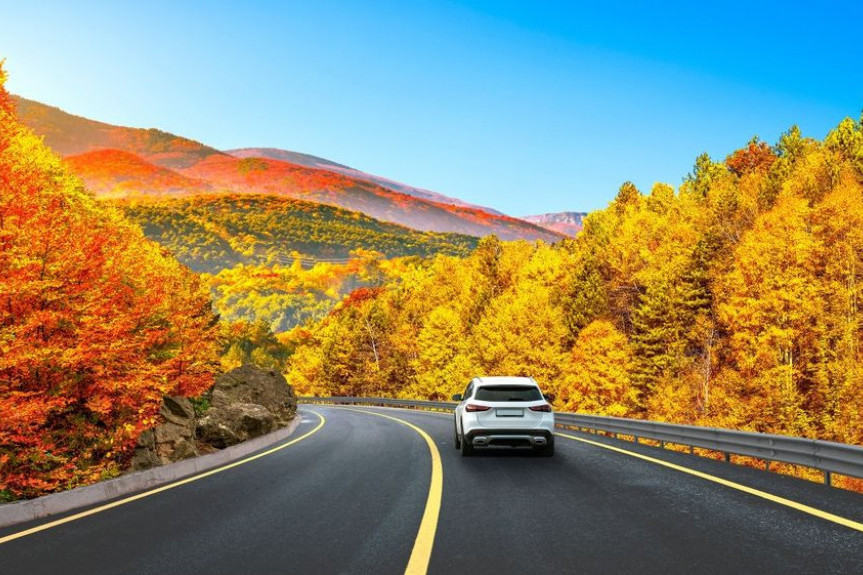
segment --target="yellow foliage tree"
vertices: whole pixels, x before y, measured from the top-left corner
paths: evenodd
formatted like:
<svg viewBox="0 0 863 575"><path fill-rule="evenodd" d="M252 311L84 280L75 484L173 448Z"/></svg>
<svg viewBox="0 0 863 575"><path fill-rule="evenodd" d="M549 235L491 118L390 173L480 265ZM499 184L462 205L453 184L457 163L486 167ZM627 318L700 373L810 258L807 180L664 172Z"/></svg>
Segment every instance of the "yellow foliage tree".
<svg viewBox="0 0 863 575"><path fill-rule="evenodd" d="M635 413L638 399L636 389L631 383L632 356L627 338L608 320L597 320L588 325L580 334L571 352L565 375L555 388L557 407L566 410L613 416L626 416Z"/></svg>

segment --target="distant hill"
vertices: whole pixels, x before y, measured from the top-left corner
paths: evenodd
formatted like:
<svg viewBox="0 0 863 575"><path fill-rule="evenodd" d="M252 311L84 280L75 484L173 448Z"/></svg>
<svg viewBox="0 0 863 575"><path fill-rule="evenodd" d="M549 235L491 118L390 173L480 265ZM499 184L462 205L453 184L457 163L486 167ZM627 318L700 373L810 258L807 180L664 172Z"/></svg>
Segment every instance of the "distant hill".
<svg viewBox="0 0 863 575"><path fill-rule="evenodd" d="M435 192L411 186L379 176L366 173L344 165L311 155L273 148L245 148L241 149L228 150L224 152L239 158L251 158L256 157L279 160L308 167L327 170L343 174L356 179L368 181L387 189L412 196L440 203L479 209L497 215L505 215L498 211L487 207L473 204Z"/></svg>
<svg viewBox="0 0 863 575"><path fill-rule="evenodd" d="M147 129L120 127L69 114L55 107L13 96L20 121L44 138L44 142L57 153L65 157L107 148L111 148L133 153L154 164L172 169L188 167L210 156L225 154L201 143L156 129Z"/></svg>
<svg viewBox="0 0 863 575"><path fill-rule="evenodd" d="M99 196L116 197L147 195L155 196L196 194L212 191L213 187L209 182L184 176L177 172L148 162L141 157L132 153L115 149L100 149L64 158L66 163L72 171L81 178L89 189Z"/></svg>
<svg viewBox="0 0 863 575"><path fill-rule="evenodd" d="M562 235L528 222L470 206L437 201L395 191L396 183L390 182L387 187L377 183L376 179L341 165L305 155L281 151L268 153L292 158L297 163L271 158L237 158L195 141L158 130L118 127L68 114L56 108L16 96L19 116L23 123L45 138L45 142L68 160L70 168L92 185L97 194L112 196L184 196L216 192L261 193L290 197L329 204L364 213L374 218L424 231L465 234L479 237L493 233L506 240L521 239L555 241ZM406 186L416 193L439 195Z"/></svg>
<svg viewBox="0 0 863 575"><path fill-rule="evenodd" d="M277 196L233 195L208 195L156 200L128 199L111 201L130 219L140 225L146 236L165 246L183 263L195 271L212 273L241 264L249 265L276 263L289 266L297 256L306 264L316 261L341 262L348 259L353 250L375 250L388 257L409 256L430 256L435 254L466 255L477 245L476 237L453 234L425 233L375 219L339 208Z"/></svg>
<svg viewBox="0 0 863 575"><path fill-rule="evenodd" d="M491 214L479 209L438 203L395 192L369 182L327 170L310 168L282 161L262 158L236 158L229 156L212 156L181 172L196 179L206 180L221 188L254 193L280 195L339 206L351 210L361 212L377 219L393 222L423 231L467 234L479 237L494 233L506 240L521 239L556 241L560 235L519 219Z"/></svg>
<svg viewBox="0 0 863 575"><path fill-rule="evenodd" d="M583 212L560 212L558 213L551 213L522 217L521 219L538 225L552 231L569 236L573 237L582 230L582 226L583 218L588 214Z"/></svg>

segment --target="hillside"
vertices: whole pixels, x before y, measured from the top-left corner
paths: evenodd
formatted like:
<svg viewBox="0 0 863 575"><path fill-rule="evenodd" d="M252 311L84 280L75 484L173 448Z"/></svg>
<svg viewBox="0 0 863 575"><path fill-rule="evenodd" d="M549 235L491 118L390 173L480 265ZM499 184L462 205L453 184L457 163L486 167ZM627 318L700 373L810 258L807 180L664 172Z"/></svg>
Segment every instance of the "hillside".
<svg viewBox="0 0 863 575"><path fill-rule="evenodd" d="M574 237L583 229L583 219L587 214L583 212L559 212L538 215L524 216L520 219L533 223L549 230L569 236Z"/></svg>
<svg viewBox="0 0 863 575"><path fill-rule="evenodd" d="M335 207L276 196L231 194L215 196L209 195L152 201L126 200L113 202L131 220L140 225L146 236L168 248L180 261L196 271L214 274L237 265L291 264L297 256L306 261L344 261L356 250L372 250L388 257L411 256L427 257L434 254L465 255L476 245L476 238L451 234L424 233Z"/></svg>
<svg viewBox="0 0 863 575"><path fill-rule="evenodd" d="M450 232L480 237L494 233L503 239L558 240L561 236L533 224L511 217L494 215L479 209L442 204L391 191L374 184L327 170L309 168L277 160L258 158L235 158L227 156L212 156L183 171L186 176L208 181L222 188L237 191L280 195L333 205L366 214L374 218L407 226L421 231Z"/></svg>
<svg viewBox="0 0 863 575"><path fill-rule="evenodd" d="M167 195L184 195L211 191L213 186L205 181L187 177L169 169L155 165L132 153L115 149L101 149L67 157L64 162L77 175L82 179L89 190L100 196L113 197L120 197L146 195L160 196Z"/></svg>
<svg viewBox="0 0 863 575"><path fill-rule="evenodd" d="M112 162L99 166L93 165L98 156L82 156L69 161L70 168L88 182L93 182L95 191L113 196L148 195L193 195L214 191L250 192L279 195L329 204L361 212L375 218L424 231L465 234L479 237L494 233L504 239L540 239L551 242L559 240L562 235L527 222L474 207L445 202L465 203L435 194L436 201L392 190L396 184L390 181L389 188L377 182L380 178L372 177L328 161L321 161L321 167L309 167L318 161L307 155L288 156L299 163L267 158L236 158L195 141L158 130L120 127L79 117L40 103L16 97L15 101L22 122L44 138L46 144L66 158L110 149L136 155L137 159L114 152L102 152ZM178 173L159 172L143 163ZM404 190L432 194L406 186Z"/></svg>
<svg viewBox="0 0 863 575"><path fill-rule="evenodd" d="M495 215L505 215L490 208L473 204L435 192L407 185L390 179L360 171L353 168L311 155L273 148L242 148L244 149L226 150L225 153L240 158L262 158L279 160L312 168L321 169L338 173L360 180L367 181L392 191L440 203L479 209Z"/></svg>
<svg viewBox="0 0 863 575"><path fill-rule="evenodd" d="M120 127L69 114L57 108L13 95L19 121L44 138L44 143L61 156L65 157L106 148L112 148L130 152L162 167L173 168L187 167L209 156L225 154L201 143L156 129L147 129Z"/></svg>

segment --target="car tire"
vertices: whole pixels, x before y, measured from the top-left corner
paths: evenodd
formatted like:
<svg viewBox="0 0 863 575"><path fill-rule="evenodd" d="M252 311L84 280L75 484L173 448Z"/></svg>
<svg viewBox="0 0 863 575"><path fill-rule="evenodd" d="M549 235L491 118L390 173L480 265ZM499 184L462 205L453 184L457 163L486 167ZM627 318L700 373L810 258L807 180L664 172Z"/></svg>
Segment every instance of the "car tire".
<svg viewBox="0 0 863 575"><path fill-rule="evenodd" d="M472 445L467 439L462 437L460 443L460 448L462 457L467 457L473 455L474 449Z"/></svg>
<svg viewBox="0 0 863 575"><path fill-rule="evenodd" d="M554 443L553 441L548 444L538 449L540 455L546 457L550 457L554 455Z"/></svg>
<svg viewBox="0 0 863 575"><path fill-rule="evenodd" d="M458 435L457 426L456 428L454 424L454 446L457 451L461 448L461 442Z"/></svg>

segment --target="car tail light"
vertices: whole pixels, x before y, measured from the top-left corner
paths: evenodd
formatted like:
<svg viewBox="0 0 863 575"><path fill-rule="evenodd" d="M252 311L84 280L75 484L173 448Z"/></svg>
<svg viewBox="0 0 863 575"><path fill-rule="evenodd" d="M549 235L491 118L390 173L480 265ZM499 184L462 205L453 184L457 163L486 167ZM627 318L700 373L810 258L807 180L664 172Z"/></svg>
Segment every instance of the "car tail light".
<svg viewBox="0 0 863 575"><path fill-rule="evenodd" d="M490 407L473 404L468 404L464 409L468 412L489 411Z"/></svg>
<svg viewBox="0 0 863 575"><path fill-rule="evenodd" d="M552 407L548 404L545 404L541 405L528 407L531 411L544 412L548 412L548 413L552 412Z"/></svg>

